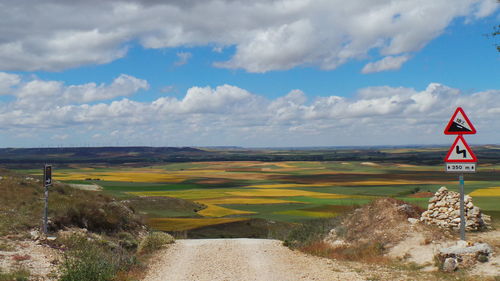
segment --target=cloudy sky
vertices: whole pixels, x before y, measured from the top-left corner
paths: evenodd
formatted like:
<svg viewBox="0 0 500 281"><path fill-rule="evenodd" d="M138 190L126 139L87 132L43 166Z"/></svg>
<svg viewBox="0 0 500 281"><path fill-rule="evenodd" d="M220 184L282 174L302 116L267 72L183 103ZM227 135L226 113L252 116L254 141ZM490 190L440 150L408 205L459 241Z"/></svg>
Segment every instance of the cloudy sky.
<svg viewBox="0 0 500 281"><path fill-rule="evenodd" d="M252 147L269 146L313 146L451 144L454 137L443 135L443 129L457 106L462 106L479 132L466 138L470 144L500 144L500 54L495 47L499 40L488 36L500 22L500 4L495 0L196 0L126 0L120 1L0 0L0 147L139 145L166 146L200 146L231 145Z"/></svg>

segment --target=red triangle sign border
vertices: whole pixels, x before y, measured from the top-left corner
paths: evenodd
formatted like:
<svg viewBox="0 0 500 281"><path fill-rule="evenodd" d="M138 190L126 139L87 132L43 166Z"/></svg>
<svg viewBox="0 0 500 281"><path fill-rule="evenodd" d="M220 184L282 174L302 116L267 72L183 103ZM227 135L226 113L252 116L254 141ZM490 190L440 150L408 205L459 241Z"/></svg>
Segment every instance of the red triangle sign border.
<svg viewBox="0 0 500 281"><path fill-rule="evenodd" d="M473 125L464 111L461 107L457 107L449 122L444 131L444 134L449 135L457 135L472 134L476 134L476 130ZM455 118L459 112L460 112L471 129L471 131L459 131L461 132L454 131L450 131L450 129L453 124L453 122Z"/></svg>
<svg viewBox="0 0 500 281"><path fill-rule="evenodd" d="M474 154L472 150L463 137L464 136L458 135L460 136L457 136L454 142L448 152L445 158L445 162L450 163L475 163L477 162L477 158L475 154ZM457 144L459 140L461 140L465 147L467 151L472 157L472 159L458 160L451 160L449 159Z"/></svg>

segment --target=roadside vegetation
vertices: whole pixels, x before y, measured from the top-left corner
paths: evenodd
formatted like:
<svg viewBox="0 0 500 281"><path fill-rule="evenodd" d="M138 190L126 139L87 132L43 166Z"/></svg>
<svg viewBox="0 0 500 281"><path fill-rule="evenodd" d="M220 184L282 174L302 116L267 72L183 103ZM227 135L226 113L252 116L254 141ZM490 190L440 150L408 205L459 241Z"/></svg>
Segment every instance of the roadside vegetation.
<svg viewBox="0 0 500 281"><path fill-rule="evenodd" d="M0 251L13 252L28 239L36 239L50 248L58 250L61 256L60 262L56 263L50 280L71 281L111 281L116 280L125 281L140 280L145 270L146 263L153 253L165 245L174 242L173 237L165 233L149 231L144 223L144 219L130 206L100 192L78 190L65 184L57 183L50 187L49 204L49 235L57 238L45 241L44 235L33 238L31 233L36 233L41 228L43 204L43 188L38 177L23 176L6 170L1 170L0 189ZM33 277L29 271L21 266L0 271L0 280L19 281L40 277ZM15 255L11 257L20 261L30 260L30 256Z"/></svg>
<svg viewBox="0 0 500 281"><path fill-rule="evenodd" d="M28 270L24 269L17 269L10 272L2 272L0 269L0 281L28 281L29 279L30 273Z"/></svg>
<svg viewBox="0 0 500 281"><path fill-rule="evenodd" d="M60 267L60 281L109 281L113 280L126 281L131 281L140 280L145 272L147 262L153 253L166 245L174 242L173 237L163 232L153 232L145 234L138 239L127 232L121 232L113 237L105 237L101 235L80 233L74 233L56 242L52 246L64 247L68 249L65 253L63 262Z"/></svg>

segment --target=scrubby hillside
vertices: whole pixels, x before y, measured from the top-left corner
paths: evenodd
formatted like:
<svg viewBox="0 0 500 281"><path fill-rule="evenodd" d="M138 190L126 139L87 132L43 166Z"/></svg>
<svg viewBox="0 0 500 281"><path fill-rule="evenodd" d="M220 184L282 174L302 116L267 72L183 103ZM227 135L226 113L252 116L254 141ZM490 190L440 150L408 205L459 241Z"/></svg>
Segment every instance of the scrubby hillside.
<svg viewBox="0 0 500 281"><path fill-rule="evenodd" d="M49 231L54 232L63 228L72 226L84 228L94 232L115 233L122 231L139 231L143 226L140 217L126 206L101 193L92 192L75 189L57 182L49 188ZM0 183L0 215L2 219L0 225L0 234L19 234L32 229L41 228L44 192L40 179L15 174L3 169L0 173L1 178Z"/></svg>
<svg viewBox="0 0 500 281"><path fill-rule="evenodd" d="M0 170L0 238L0 280L68 280L77 281L136 280L140 277L143 267L143 261L147 259L152 252L166 243L170 243L174 240L168 234L160 233L149 234L141 218L132 207L99 192L79 190L64 184L56 183L50 187L49 198L49 238L40 233L44 200L44 192L40 179L19 175L6 170Z"/></svg>

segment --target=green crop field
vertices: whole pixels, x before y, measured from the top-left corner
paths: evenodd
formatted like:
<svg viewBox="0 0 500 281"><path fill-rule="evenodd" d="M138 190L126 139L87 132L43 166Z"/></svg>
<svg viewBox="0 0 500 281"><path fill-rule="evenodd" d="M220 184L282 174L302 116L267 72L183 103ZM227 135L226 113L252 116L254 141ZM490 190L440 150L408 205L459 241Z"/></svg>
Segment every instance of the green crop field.
<svg viewBox="0 0 500 281"><path fill-rule="evenodd" d="M376 198L383 197L392 197L414 203L425 208L430 194L443 185L454 191L458 189L457 175L443 172L443 165L423 165L382 162L354 161L293 161L271 162L247 161L218 161L213 162L194 162L154 165L143 167L112 166L92 168L83 164L75 164L63 169L54 168L54 179L67 183L97 185L104 192L121 199L134 200L134 208L148 217L152 227L170 231L187 231L208 225L239 221L255 218L283 222L299 222L311 219L335 216L355 206L365 204ZM479 173L466 175L465 192L470 193L476 190L479 196L473 196L473 201L487 213L497 216L500 212L498 189L500 182L497 165L489 165L478 166ZM178 198L175 209L169 201L150 203L151 198ZM37 174L37 170L23 170L29 174ZM179 203L184 200L196 205L187 205Z"/></svg>

